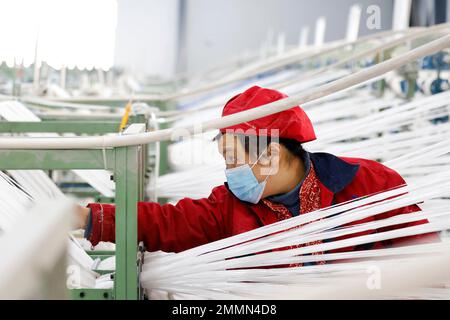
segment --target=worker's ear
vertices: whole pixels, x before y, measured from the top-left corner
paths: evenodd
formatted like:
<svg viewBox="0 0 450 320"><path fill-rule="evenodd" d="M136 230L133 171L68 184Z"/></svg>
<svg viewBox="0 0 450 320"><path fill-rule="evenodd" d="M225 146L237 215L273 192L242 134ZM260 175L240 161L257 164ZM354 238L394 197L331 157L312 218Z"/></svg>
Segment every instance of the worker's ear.
<svg viewBox="0 0 450 320"><path fill-rule="evenodd" d="M262 152L260 159L260 163L263 165L268 165L271 160L275 157L279 157L280 155L280 144L276 142L270 142L266 149Z"/></svg>
<svg viewBox="0 0 450 320"><path fill-rule="evenodd" d="M261 165L265 166L269 166L268 172L264 174L274 174L279 171L278 170L278 165L280 161L280 144L276 142L271 142L267 147L267 148L263 153L259 161Z"/></svg>

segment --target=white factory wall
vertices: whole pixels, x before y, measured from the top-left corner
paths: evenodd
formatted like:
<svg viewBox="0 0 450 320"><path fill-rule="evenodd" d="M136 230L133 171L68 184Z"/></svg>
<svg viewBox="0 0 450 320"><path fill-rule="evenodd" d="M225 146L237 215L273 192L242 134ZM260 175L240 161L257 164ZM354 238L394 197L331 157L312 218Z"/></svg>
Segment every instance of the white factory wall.
<svg viewBox="0 0 450 320"><path fill-rule="evenodd" d="M179 4L179 0L118 0L118 15L116 35L115 58L115 65L125 69L133 74L138 76L147 75L155 75L164 78L169 78L174 74L178 40L178 26Z"/></svg>
<svg viewBox="0 0 450 320"><path fill-rule="evenodd" d="M327 21L325 40L329 41L344 38L346 28L349 9L353 4L358 3L362 6L362 16L360 28L361 35L380 30L368 30L365 23L367 17L366 10L369 5L377 5L381 8L380 20L381 30L390 29L392 24L392 16L393 0L322 0L318 1L304 0L194 0L184 0L187 2L185 40L184 54L185 58L185 68L188 73L196 73L206 69L241 52L258 50L272 31L275 36L281 32L286 33L286 44L294 45L298 43L300 31L303 26L309 26L310 30L309 40L312 44L315 23L318 16L324 16Z"/></svg>
<svg viewBox="0 0 450 320"><path fill-rule="evenodd" d="M215 66L219 65L244 52L258 52L263 42L273 34L273 44L280 31L285 33L287 45L297 45L301 28L308 25L310 29L309 42L313 41L315 21L320 16L324 16L327 20L325 40L329 41L344 38L350 5L357 3L362 5L361 35L380 30L368 30L366 26L367 15L366 10L369 5L378 5L381 10L380 18L382 30L391 29L393 0L225 0L119 0L119 5L115 60L116 65L127 69L134 73L157 75L167 78L176 72L194 75Z"/></svg>

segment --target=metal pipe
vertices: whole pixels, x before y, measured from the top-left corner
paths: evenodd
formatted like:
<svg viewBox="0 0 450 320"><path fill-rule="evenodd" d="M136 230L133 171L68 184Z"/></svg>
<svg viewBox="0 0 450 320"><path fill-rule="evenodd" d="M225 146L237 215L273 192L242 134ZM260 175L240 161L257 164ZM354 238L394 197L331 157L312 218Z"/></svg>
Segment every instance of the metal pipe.
<svg viewBox="0 0 450 320"><path fill-rule="evenodd" d="M272 114L280 112L300 104L307 103L353 86L367 80L381 75L397 68L407 63L450 47L450 35L447 35L410 51L406 53L340 79L296 95L248 110L216 119L209 120L199 124L185 127L167 129L127 136L109 136L65 138L0 138L0 149L75 149L116 147L145 144L158 141L170 140L177 133L192 134L220 128L224 128L263 117Z"/></svg>

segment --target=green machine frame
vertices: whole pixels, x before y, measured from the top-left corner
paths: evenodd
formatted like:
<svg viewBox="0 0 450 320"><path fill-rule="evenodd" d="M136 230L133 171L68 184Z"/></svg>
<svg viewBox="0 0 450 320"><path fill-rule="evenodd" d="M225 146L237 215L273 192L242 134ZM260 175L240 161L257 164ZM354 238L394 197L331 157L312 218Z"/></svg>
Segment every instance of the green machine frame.
<svg viewBox="0 0 450 320"><path fill-rule="evenodd" d="M38 122L14 121L9 122L5 121L0 121L0 133L59 133L90 134L88 135L98 134L115 133L119 132L120 118L115 119L113 118L108 119L94 118L90 120L85 118L73 119L69 120L64 117L50 116L40 116L43 120ZM128 122L129 124L138 123L145 123L146 119L145 115L135 115L130 117Z"/></svg>
<svg viewBox="0 0 450 320"><path fill-rule="evenodd" d="M65 103L65 102L82 104L97 105L106 105L112 108L123 108L129 101L129 99L113 99L91 98L91 99L87 98L78 98L64 99L62 98L53 100L54 103ZM157 108L161 111L169 111L176 110L176 103L171 100L160 99L156 97L151 98L141 99L134 102L142 102ZM159 168L159 174L162 175L170 172L170 168L168 164L167 157L168 159L167 151L168 145L171 143L167 141L161 141L159 151L160 155ZM163 122L159 125L159 129L165 129L169 127L168 124ZM39 106L39 103L34 102L33 105ZM73 116L70 116L69 120L73 120ZM43 120L45 118L41 116Z"/></svg>
<svg viewBox="0 0 450 320"><path fill-rule="evenodd" d="M37 122L17 121L0 121L0 133L55 133L62 134L69 133L79 135L87 134L88 135L99 135L118 132L121 119L120 116L110 115L112 116L102 115L95 117L86 117L82 115L72 115L68 116L60 115L40 115L42 121ZM73 193L82 196L91 196L95 197L96 201L103 202L111 202L112 199L104 197L94 190L82 192L78 190L64 190L68 193ZM128 124L143 123L148 124L148 117L144 114L139 114L135 115L131 115L128 120ZM146 161L146 165L153 165L152 160L159 151L154 148L148 148L150 158Z"/></svg>
<svg viewBox="0 0 450 320"><path fill-rule="evenodd" d="M115 202L116 206L116 266L114 278L114 289L76 289L71 292L72 298L85 299L139 299L142 295L139 285L138 276L139 261L137 235L137 202L143 200L144 194L144 178L147 149L147 145L140 145L103 149L79 149L75 150L61 149L53 149L39 150L35 149L23 150L4 149L0 150L0 170L31 170L35 169L46 170L95 169L107 169L113 173L116 190ZM145 124L132 124L123 134L129 134L145 131ZM95 254L102 255L101 251Z"/></svg>

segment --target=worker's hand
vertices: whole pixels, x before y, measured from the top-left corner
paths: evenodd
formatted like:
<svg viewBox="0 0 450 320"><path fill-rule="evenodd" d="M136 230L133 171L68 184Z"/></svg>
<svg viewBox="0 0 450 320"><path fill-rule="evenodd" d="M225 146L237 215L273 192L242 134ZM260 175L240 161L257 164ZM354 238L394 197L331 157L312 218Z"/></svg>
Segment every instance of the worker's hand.
<svg viewBox="0 0 450 320"><path fill-rule="evenodd" d="M75 224L75 229L85 229L88 223L88 220L90 209L86 207L81 206L77 204L75 204L75 210L74 210L76 215Z"/></svg>

